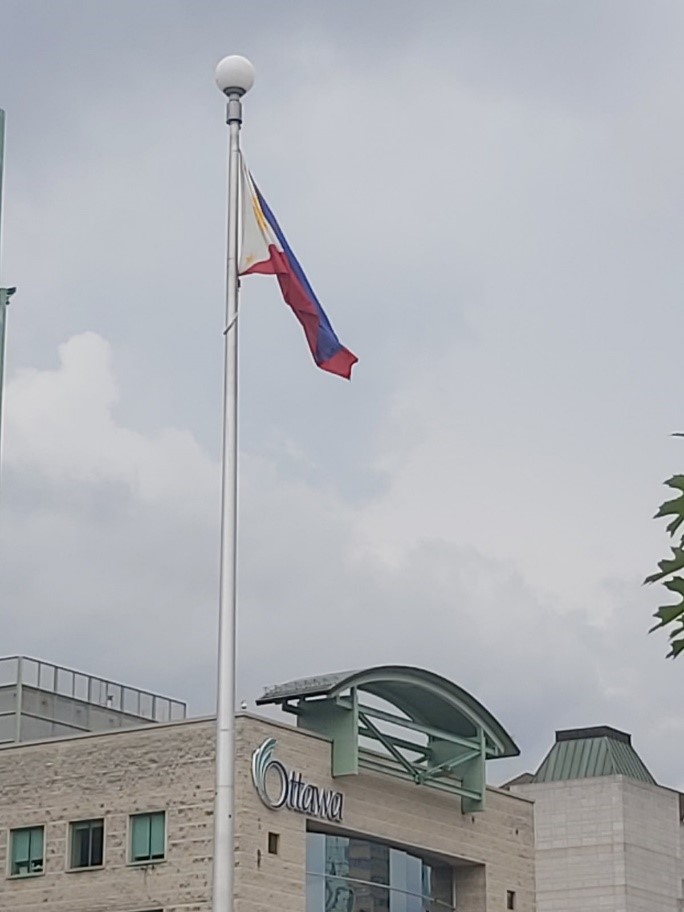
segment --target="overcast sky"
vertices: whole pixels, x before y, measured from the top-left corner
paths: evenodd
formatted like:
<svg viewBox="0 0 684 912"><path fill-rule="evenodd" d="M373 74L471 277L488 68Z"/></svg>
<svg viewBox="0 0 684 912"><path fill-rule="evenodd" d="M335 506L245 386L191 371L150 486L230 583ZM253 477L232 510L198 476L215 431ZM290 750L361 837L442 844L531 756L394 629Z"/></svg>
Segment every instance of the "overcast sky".
<svg viewBox="0 0 684 912"><path fill-rule="evenodd" d="M327 671L393 662L432 668L474 693L501 721L524 751L520 761L490 771L491 780L537 766L558 728L606 723L627 730L659 782L684 787L683 661L666 662L667 636L646 634L661 594L640 584L668 548L664 525L650 518L666 493L660 482L683 467L681 380L684 279L684 8L679 0L473 0L308 2L0 0L0 105L8 114L1 282L19 286L10 311L0 538L0 653L33 655L189 700L193 713L213 710L216 643L226 137L223 102L212 80L215 63L228 52L250 55L258 77L245 102L245 155L343 342L360 357L351 384L317 370L273 279L253 276L243 282L241 325L239 695L250 704L264 685Z"/></svg>

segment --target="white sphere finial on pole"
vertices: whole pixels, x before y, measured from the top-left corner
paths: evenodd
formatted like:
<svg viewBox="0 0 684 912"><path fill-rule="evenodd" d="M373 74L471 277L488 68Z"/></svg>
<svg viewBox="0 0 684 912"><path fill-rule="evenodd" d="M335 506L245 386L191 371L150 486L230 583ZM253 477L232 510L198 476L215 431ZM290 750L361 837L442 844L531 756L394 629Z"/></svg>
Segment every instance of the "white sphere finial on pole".
<svg viewBox="0 0 684 912"><path fill-rule="evenodd" d="M222 59L218 64L215 71L215 78L218 88L226 95L234 94L243 95L251 88L254 82L254 68L251 62L243 56L237 55L231 55Z"/></svg>

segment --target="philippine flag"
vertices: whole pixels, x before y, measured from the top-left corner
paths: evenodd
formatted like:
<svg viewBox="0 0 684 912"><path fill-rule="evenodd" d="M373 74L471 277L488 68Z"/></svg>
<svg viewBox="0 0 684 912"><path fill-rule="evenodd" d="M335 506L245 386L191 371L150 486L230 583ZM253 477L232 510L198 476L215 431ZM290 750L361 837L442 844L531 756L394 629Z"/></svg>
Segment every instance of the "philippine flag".
<svg viewBox="0 0 684 912"><path fill-rule="evenodd" d="M358 358L341 344L293 252L287 242L273 214L255 184L243 160L241 160L242 238L239 274L276 274L283 296L302 326L310 349L316 364L322 369L350 380L352 368Z"/></svg>

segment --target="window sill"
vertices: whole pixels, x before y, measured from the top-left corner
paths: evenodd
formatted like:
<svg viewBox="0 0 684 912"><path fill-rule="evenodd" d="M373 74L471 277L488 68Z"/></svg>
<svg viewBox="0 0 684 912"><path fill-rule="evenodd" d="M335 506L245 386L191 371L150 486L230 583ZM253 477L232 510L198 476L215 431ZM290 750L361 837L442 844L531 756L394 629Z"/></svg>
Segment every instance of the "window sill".
<svg viewBox="0 0 684 912"><path fill-rule="evenodd" d="M66 873L80 873L92 871L96 871L103 870L105 866L104 864L99 864L101 865L96 865L77 867L66 868Z"/></svg>
<svg viewBox="0 0 684 912"><path fill-rule="evenodd" d="M44 876L45 872L44 870L31 872L12 874L7 875L7 879L17 880L28 879L30 878Z"/></svg>
<svg viewBox="0 0 684 912"><path fill-rule="evenodd" d="M167 859L165 856L164 858L144 860L133 860L127 862L127 866L134 867L153 867L157 865L166 863Z"/></svg>

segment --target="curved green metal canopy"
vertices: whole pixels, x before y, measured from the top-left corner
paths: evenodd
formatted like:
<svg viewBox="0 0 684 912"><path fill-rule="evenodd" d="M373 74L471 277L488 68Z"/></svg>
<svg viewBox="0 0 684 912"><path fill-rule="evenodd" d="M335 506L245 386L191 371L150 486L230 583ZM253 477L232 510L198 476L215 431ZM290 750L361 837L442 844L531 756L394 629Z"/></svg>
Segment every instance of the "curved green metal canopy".
<svg viewBox="0 0 684 912"><path fill-rule="evenodd" d="M412 721L458 735L472 738L480 727L484 730L488 744L488 753L492 758L517 756L520 752L514 741L492 714L474 697L458 685L430 671L410 666L388 665L301 679L267 688L256 705L277 704L315 697L335 697L352 688L369 693L392 704Z"/></svg>
<svg viewBox="0 0 684 912"><path fill-rule="evenodd" d="M485 787L484 768L485 760L519 755L519 749L501 724L479 701L458 685L435 673L411 666L387 665L302 679L267 688L256 704L278 704L298 717L298 726L329 736L333 743L333 775L346 775L358 772L359 766L457 792L462 796L463 809L469 811L483 809ZM426 744L407 741L383 729L388 723L395 732L398 726L424 736ZM359 737L372 739L384 749L385 757L359 747ZM369 695L390 704L396 713L363 703L363 695Z"/></svg>

